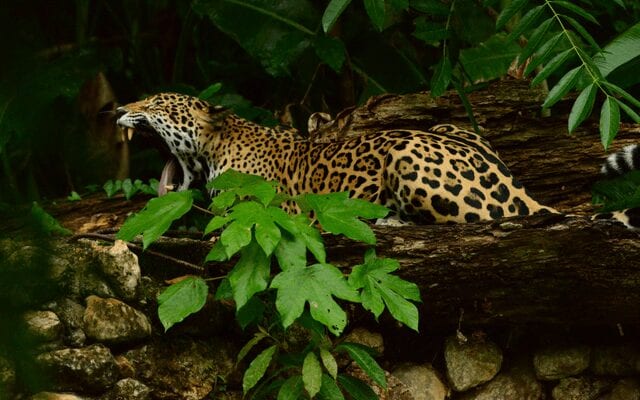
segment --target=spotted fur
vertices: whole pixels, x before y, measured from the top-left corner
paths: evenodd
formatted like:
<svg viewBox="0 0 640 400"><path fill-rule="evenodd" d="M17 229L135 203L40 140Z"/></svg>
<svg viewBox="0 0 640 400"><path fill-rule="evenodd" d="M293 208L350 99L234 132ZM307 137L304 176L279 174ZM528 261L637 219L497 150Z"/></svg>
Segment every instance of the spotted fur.
<svg viewBox="0 0 640 400"><path fill-rule="evenodd" d="M238 117L225 110L189 96L170 93L162 93L119 108L118 125L139 130L151 130L161 137L182 167L183 179L179 189L187 189L196 178L213 179L228 168L277 180L293 195L305 192L323 193L348 190L352 196L388 206L399 220L422 224L456 222L471 222L554 211L532 199L485 139L475 133L449 125L438 125L425 130L384 130L330 143L318 143L301 138L295 131L263 127Z"/></svg>

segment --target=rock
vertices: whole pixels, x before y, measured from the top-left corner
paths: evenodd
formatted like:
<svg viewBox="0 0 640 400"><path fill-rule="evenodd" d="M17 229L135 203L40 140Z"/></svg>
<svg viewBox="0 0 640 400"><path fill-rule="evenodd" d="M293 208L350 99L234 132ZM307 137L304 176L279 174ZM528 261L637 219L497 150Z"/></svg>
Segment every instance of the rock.
<svg viewBox="0 0 640 400"><path fill-rule="evenodd" d="M100 344L95 344L84 348L58 350L41 354L36 357L36 363L46 376L50 377L55 390L78 390L92 392L101 392L112 386L119 379L119 372L117 363L108 348Z"/></svg>
<svg viewBox="0 0 640 400"><path fill-rule="evenodd" d="M552 391L552 398L555 400L595 400L604 393L611 387L611 382L607 380L587 377L568 377L560 380L559 384L554 387Z"/></svg>
<svg viewBox="0 0 640 400"><path fill-rule="evenodd" d="M111 287L119 297L127 301L131 301L136 298L141 278L141 272L137 256L129 250L127 244L123 241L117 239L113 246L106 248L92 241L92 247L98 253L99 268L106 278Z"/></svg>
<svg viewBox="0 0 640 400"><path fill-rule="evenodd" d="M31 397L30 400L84 400L87 398L80 397L74 394L66 393L43 392L39 392Z"/></svg>
<svg viewBox="0 0 640 400"><path fill-rule="evenodd" d="M85 310L83 306L69 298L63 298L58 300L52 308L60 318L66 329L65 342L72 347L83 347L86 341L86 336L83 330L83 318Z"/></svg>
<svg viewBox="0 0 640 400"><path fill-rule="evenodd" d="M409 390L415 400L444 400L448 393L448 390L438 374L430 364L426 363L421 365L411 364L403 364L393 370L392 375L399 379Z"/></svg>
<svg viewBox="0 0 640 400"><path fill-rule="evenodd" d="M407 386L398 378L386 371L384 371L387 385L386 389L379 386L369 378L369 376L353 361L346 370L346 374L358 379L364 382L371 387L371 388L377 396L379 400L414 400L411 389Z"/></svg>
<svg viewBox="0 0 640 400"><path fill-rule="evenodd" d="M490 341L475 339L470 339L465 343L461 343L454 335L446 339L444 353L447 371L447 376L453 389L457 391L464 391L491 380L499 371L502 363L502 353L499 347Z"/></svg>
<svg viewBox="0 0 640 400"><path fill-rule="evenodd" d="M543 398L542 385L537 381L533 369L528 365L523 364L514 367L506 372L502 372L489 382L477 388L471 393L465 393L460 400L498 400L507 399L530 400L539 400Z"/></svg>
<svg viewBox="0 0 640 400"><path fill-rule="evenodd" d="M28 311L24 313L23 318L25 322L27 334L31 337L40 342L50 342L59 339L63 333L64 327L57 315L51 311Z"/></svg>
<svg viewBox="0 0 640 400"><path fill-rule="evenodd" d="M103 398L103 400L146 400L150 399L151 389L142 383L134 379L127 378L119 381L113 387Z"/></svg>
<svg viewBox="0 0 640 400"><path fill-rule="evenodd" d="M0 400L8 400L13 398L14 389L16 381L16 373L12 363L7 359L3 357L0 357Z"/></svg>
<svg viewBox="0 0 640 400"><path fill-rule="evenodd" d="M154 399L202 399L214 389L217 379L223 378L229 383L229 377L234 370L237 351L232 342L214 337L201 341L181 339L175 337L165 340L157 340L136 349L127 351L123 355L133 367L135 374L135 378L153 389Z"/></svg>
<svg viewBox="0 0 640 400"><path fill-rule="evenodd" d="M357 327L347 334L344 339L345 342L350 342L359 344L370 347L376 351L380 355L384 354L384 342L383 338L381 334L377 332L372 332L366 329L361 327Z"/></svg>
<svg viewBox="0 0 640 400"><path fill-rule="evenodd" d="M583 371L589 366L590 354L590 350L589 346L578 345L567 347L550 347L537 351L534 355L533 363L537 377L541 380L556 380L576 375Z"/></svg>
<svg viewBox="0 0 640 400"><path fill-rule="evenodd" d="M598 346L593 348L591 355L590 370L596 375L619 376L629 376L636 373L636 365L640 360L640 349L632 345L618 345L616 346Z"/></svg>
<svg viewBox="0 0 640 400"><path fill-rule="evenodd" d="M640 381L635 378L626 378L617 382L613 387L610 393L598 400L640 400Z"/></svg>
<svg viewBox="0 0 640 400"><path fill-rule="evenodd" d="M104 299L97 296L89 296L87 299L87 306L83 318L84 326L84 330L87 336L98 341L109 343L121 343L135 341L150 336L151 332L151 325L147 317L142 313L119 300L111 298L109 299Z"/></svg>

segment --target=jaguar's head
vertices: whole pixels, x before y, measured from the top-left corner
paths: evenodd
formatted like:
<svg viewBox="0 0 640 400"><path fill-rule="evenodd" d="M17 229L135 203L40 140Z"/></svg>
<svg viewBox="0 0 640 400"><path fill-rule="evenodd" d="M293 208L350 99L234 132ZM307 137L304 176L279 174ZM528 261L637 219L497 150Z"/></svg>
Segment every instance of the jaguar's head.
<svg viewBox="0 0 640 400"><path fill-rule="evenodd" d="M182 168L182 182L178 189L182 190L187 189L195 174L200 174L197 160L200 155L202 146L200 138L211 126L211 113L219 109L199 99L191 96L174 93L160 93L149 97L143 100L125 105L117 108L117 124L123 128L130 140L135 132L150 136L171 154L171 158L165 167L160 180L160 194L164 193L167 187L171 188L177 162Z"/></svg>

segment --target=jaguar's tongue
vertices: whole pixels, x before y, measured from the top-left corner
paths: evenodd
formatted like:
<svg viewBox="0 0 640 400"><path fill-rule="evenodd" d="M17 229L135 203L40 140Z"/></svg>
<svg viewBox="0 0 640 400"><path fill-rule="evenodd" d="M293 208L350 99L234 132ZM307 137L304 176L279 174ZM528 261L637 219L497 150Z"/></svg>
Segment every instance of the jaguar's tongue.
<svg viewBox="0 0 640 400"><path fill-rule="evenodd" d="M174 190L175 186L173 180L176 174L176 161L174 157L171 157L167 162L164 167L161 175L158 187L158 195L161 196L165 194L169 191Z"/></svg>

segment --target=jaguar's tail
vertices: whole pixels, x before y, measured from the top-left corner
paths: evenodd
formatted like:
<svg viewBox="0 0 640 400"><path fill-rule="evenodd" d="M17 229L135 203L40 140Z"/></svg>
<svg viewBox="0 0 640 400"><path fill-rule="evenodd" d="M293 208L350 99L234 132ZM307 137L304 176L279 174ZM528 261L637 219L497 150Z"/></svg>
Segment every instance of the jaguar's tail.
<svg viewBox="0 0 640 400"><path fill-rule="evenodd" d="M640 145L636 144L626 146L617 152L610 154L605 161L601 168L601 172L608 177L613 177L622 175L632 170L640 170Z"/></svg>

